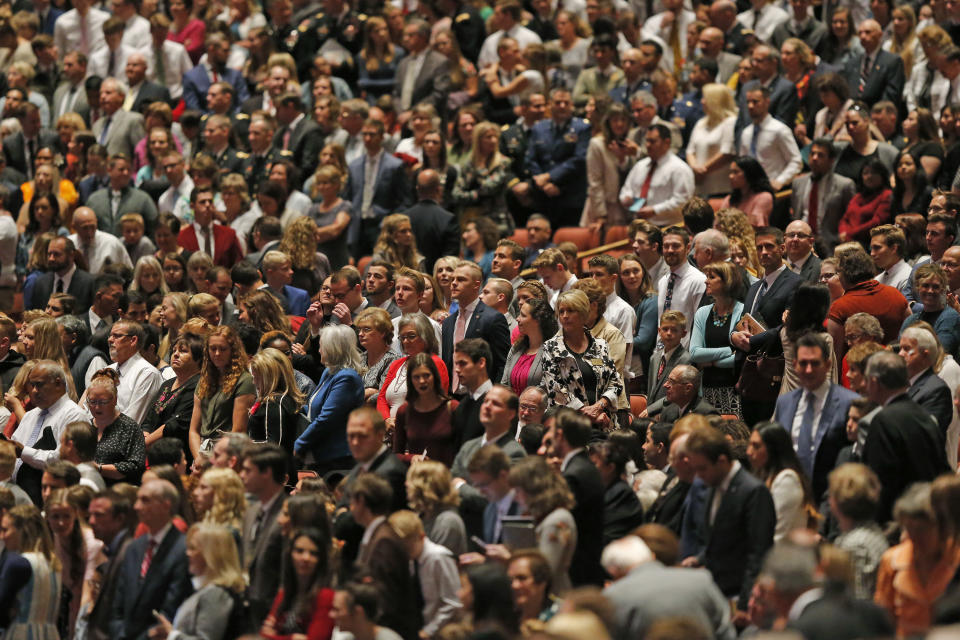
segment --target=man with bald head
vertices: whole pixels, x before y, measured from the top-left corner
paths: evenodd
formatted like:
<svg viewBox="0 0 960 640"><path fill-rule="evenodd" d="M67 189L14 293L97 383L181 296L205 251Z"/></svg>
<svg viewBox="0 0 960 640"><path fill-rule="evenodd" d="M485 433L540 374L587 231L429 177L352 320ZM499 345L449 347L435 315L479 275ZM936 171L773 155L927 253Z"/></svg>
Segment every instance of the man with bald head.
<svg viewBox="0 0 960 640"><path fill-rule="evenodd" d="M787 227L784 234L787 266L790 270L799 275L805 282L814 283L819 282L821 260L813 252L815 237L809 224L802 220L794 220Z"/></svg>
<svg viewBox="0 0 960 640"><path fill-rule="evenodd" d="M723 31L714 26L708 26L700 34L698 44L701 51L701 57L707 59L715 61L718 67L717 82L726 84L736 71L742 57L724 50L725 40Z"/></svg>
<svg viewBox="0 0 960 640"><path fill-rule="evenodd" d="M849 58L845 73L850 88L851 98L864 101L869 105L886 99L898 105L901 103L905 80L903 61L899 56L882 49L883 31L878 22L871 18L860 22L857 33L864 51Z"/></svg>
<svg viewBox="0 0 960 640"><path fill-rule="evenodd" d="M425 256L427 269L432 270L434 262L442 256L457 255L460 239L459 225L456 216L439 205L443 198L443 187L440 176L435 170L425 169L418 174L416 179L417 203L405 212L410 219L412 229L419 249Z"/></svg>
<svg viewBox="0 0 960 640"><path fill-rule="evenodd" d="M636 48L630 48L621 54L620 65L624 73L624 83L610 91L610 96L615 101L629 106L630 97L640 90L650 91L652 87L650 80L650 74L656 69L663 51L661 46L656 40L645 40Z"/></svg>
<svg viewBox="0 0 960 640"><path fill-rule="evenodd" d="M154 102L162 102L169 103L171 99L169 91L164 87L146 79L147 69L147 59L139 50L127 56L125 67L125 74L129 88L123 103L123 109L142 113L148 105Z"/></svg>
<svg viewBox="0 0 960 640"><path fill-rule="evenodd" d="M744 55L750 45L756 41L756 36L741 23L737 19L737 4L732 0L716 0L711 5L709 11L709 19L712 26L717 28L724 34L724 50L735 55Z"/></svg>
<svg viewBox="0 0 960 640"><path fill-rule="evenodd" d="M948 279L947 295L951 305L958 300L960 300L960 246L956 245L952 245L944 252L942 257L938 264L944 269Z"/></svg>
<svg viewBox="0 0 960 640"><path fill-rule="evenodd" d="M93 275L98 275L106 265L121 263L132 269L133 265L129 256L121 240L116 236L98 229L98 224L95 212L90 207L80 207L74 213L72 221L73 234L68 237L85 257L88 267L88 271Z"/></svg>

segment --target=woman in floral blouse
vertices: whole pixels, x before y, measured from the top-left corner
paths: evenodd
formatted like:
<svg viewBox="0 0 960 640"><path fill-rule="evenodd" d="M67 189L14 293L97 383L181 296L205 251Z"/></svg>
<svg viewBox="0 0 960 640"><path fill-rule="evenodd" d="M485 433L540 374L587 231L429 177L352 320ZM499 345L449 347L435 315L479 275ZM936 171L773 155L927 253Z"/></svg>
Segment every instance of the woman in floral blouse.
<svg viewBox="0 0 960 640"><path fill-rule="evenodd" d="M540 385L547 391L549 404L570 407L588 416L596 426L608 429L611 425L611 417L616 409L617 399L623 388L622 379L611 357L606 343L602 340L594 338L586 328L590 307L588 297L581 291L573 290L561 293L557 300L556 311L561 331L543 344L544 374Z"/></svg>
<svg viewBox="0 0 960 640"><path fill-rule="evenodd" d="M491 122L481 122L474 127L472 150L463 163L452 193L452 199L463 211L478 212L496 222L501 235L509 235L514 231L515 223L507 208L505 196L507 183L510 179L510 159L499 152L500 126ZM476 216L466 215L467 219Z"/></svg>

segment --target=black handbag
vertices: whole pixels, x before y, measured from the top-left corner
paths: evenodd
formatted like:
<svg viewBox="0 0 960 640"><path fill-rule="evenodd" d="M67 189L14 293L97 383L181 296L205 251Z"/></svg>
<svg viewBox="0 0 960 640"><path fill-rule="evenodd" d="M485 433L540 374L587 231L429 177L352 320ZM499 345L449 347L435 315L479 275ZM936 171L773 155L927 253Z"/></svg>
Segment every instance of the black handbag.
<svg viewBox="0 0 960 640"><path fill-rule="evenodd" d="M756 352L748 354L742 368L736 388L744 401L773 403L777 400L780 390L785 368L785 360L779 331L775 331L768 339Z"/></svg>

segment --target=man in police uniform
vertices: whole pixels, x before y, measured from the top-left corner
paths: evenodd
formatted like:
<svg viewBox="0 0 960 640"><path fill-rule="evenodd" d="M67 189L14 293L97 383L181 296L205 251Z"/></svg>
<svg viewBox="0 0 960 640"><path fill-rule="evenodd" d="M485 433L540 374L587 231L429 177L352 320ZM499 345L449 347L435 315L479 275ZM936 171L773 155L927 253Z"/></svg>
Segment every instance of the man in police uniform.
<svg viewBox="0 0 960 640"><path fill-rule="evenodd" d="M276 120L265 111L255 111L251 116L248 138L250 146L249 156L243 160L242 173L252 192L261 181L265 180L267 176L266 170L268 166L280 158L281 154L272 144L273 138L277 128Z"/></svg>
<svg viewBox="0 0 960 640"><path fill-rule="evenodd" d="M225 115L213 114L204 117L203 127L204 151L214 158L222 174L238 172L242 172L244 160L249 156L245 153L237 151L230 143L230 119Z"/></svg>
<svg viewBox="0 0 960 640"><path fill-rule="evenodd" d="M745 27L737 19L737 4L732 0L715 0L708 11L711 24L721 30L724 35L724 51L742 56L756 40L756 36L752 30Z"/></svg>
<svg viewBox="0 0 960 640"><path fill-rule="evenodd" d="M526 157L527 170L531 176L530 180L518 183L511 189L519 198L535 203L539 211L550 211L557 226L577 226L586 197L586 154L591 131L590 124L581 118L572 117L572 95L567 89L553 89L550 93L550 108L552 119L536 123L531 130Z"/></svg>
<svg viewBox="0 0 960 640"><path fill-rule="evenodd" d="M295 47L297 53L294 57L298 60L298 73L300 77L308 77L313 58L316 53L331 36L353 56L358 54L362 45L366 15L355 11L343 0L323 0L323 11L317 12L307 25L299 28L301 34ZM338 65L333 65L335 74L349 81L356 72L352 59L343 61Z"/></svg>
<svg viewBox="0 0 960 640"><path fill-rule="evenodd" d="M486 36L486 26L476 9L467 2L459 2L455 0L438 0L437 6L440 11L452 19L452 28L463 55L469 60L476 60Z"/></svg>
<svg viewBox="0 0 960 640"><path fill-rule="evenodd" d="M210 112L201 117L201 131L204 130L207 118L212 115L222 115L229 118L231 137L230 144L239 150L245 150L247 146L249 119L249 114L236 111L239 105L235 104L235 90L229 82L216 82L211 85L207 92L206 99Z"/></svg>
<svg viewBox="0 0 960 640"><path fill-rule="evenodd" d="M690 78L692 89L673 102L672 109L672 122L681 130L685 147L689 142L691 132L696 122L704 116L702 104L703 86L714 81L718 72L717 62L704 58L698 58L694 60Z"/></svg>
<svg viewBox="0 0 960 640"><path fill-rule="evenodd" d="M512 167L512 172L516 179L514 183L530 178L525 163L529 137L532 127L546 116L546 99L542 93L533 93L521 98L519 105L520 111L520 116L514 124L502 126L500 146L501 151L511 159Z"/></svg>

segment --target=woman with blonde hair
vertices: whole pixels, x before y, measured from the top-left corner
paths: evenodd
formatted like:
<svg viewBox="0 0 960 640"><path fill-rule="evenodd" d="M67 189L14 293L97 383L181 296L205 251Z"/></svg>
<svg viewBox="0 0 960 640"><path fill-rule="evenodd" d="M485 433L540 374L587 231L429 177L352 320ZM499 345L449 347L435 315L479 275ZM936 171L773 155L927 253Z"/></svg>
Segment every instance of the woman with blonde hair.
<svg viewBox="0 0 960 640"><path fill-rule="evenodd" d="M696 183L696 194L706 197L730 192L730 185L728 171L729 163L736 155L734 132L737 114L737 110L732 91L726 86L716 83L709 83L703 87L702 103L705 115L695 125L690 137L690 144L687 149L687 162L694 171Z"/></svg>
<svg viewBox="0 0 960 640"><path fill-rule="evenodd" d="M40 510L35 505L18 505L5 512L0 520L0 539L4 544L6 551L19 554L29 563L29 574L19 591L14 610L10 614L10 619L5 631L4 638L37 638L51 640L59 638L56 624L60 610L62 582L60 562L56 554L51 534Z"/></svg>
<svg viewBox="0 0 960 640"><path fill-rule="evenodd" d="M162 321L166 332L160 342L158 354L161 359L168 361L173 345L177 340L181 328L188 319L188 309L189 297L186 293L178 292L171 292L164 296L161 306Z"/></svg>
<svg viewBox="0 0 960 640"><path fill-rule="evenodd" d="M383 383L389 365L399 357L399 353L393 348L394 334L394 327L389 313L384 309L367 306L354 320L354 325L357 329L359 342L364 351L366 370L363 375L365 390L365 397L368 402L376 402L376 397Z"/></svg>
<svg viewBox="0 0 960 640"><path fill-rule="evenodd" d="M457 557L467 552L467 536L464 523L457 510L460 500L459 494L453 489L451 471L443 463L433 460L426 459L413 462L406 474L406 483L407 499L410 506L421 517L427 537L432 541L447 548Z"/></svg>
<svg viewBox="0 0 960 640"><path fill-rule="evenodd" d="M892 9L892 33L881 45L882 49L897 55L902 59L906 80L909 81L913 68L917 65L926 63L926 58L916 33L917 18L912 6L908 4L901 4Z"/></svg>
<svg viewBox="0 0 960 640"><path fill-rule="evenodd" d="M133 279L128 290L142 293L146 297L157 294L166 297L170 292L163 276L163 272L159 262L153 255L146 255L140 257L137 261L134 270Z"/></svg>
<svg viewBox="0 0 960 640"><path fill-rule="evenodd" d="M409 216L399 213L386 216L381 223L381 230L372 254L374 260L383 260L392 264L395 268L406 267L421 271L425 269L425 258L418 251Z"/></svg>
<svg viewBox="0 0 960 640"><path fill-rule="evenodd" d="M164 640L173 633L185 640L226 640L241 634L232 622L238 618L233 608L240 606L245 588L245 584L238 545L229 529L216 524L202 522L191 526L186 535L186 553L189 570L197 590L179 606L172 622L166 619L162 614L157 616L158 626L150 631L150 640Z"/></svg>
<svg viewBox="0 0 960 640"><path fill-rule="evenodd" d="M227 432L246 433L250 408L254 402L256 389L248 368L248 361L243 345L235 331L227 326L218 326L208 335L190 424L189 439L190 450L195 459L201 452L209 451L217 439Z"/></svg>
<svg viewBox="0 0 960 640"><path fill-rule="evenodd" d="M763 273L755 247L755 232L745 213L738 209L730 207L718 210L713 227L722 232L730 239L737 238L742 241L748 255L747 262L750 268L758 275Z"/></svg>
<svg viewBox="0 0 960 640"><path fill-rule="evenodd" d="M507 183L510 177L510 159L499 152L500 125L485 120L474 126L472 134L472 149L460 166L460 172L451 194L454 204L458 206L461 220L482 216L496 223L501 236L510 235L516 226L507 208L505 196Z"/></svg>
<svg viewBox="0 0 960 640"><path fill-rule="evenodd" d="M204 472L192 495L198 518L203 522L227 527L236 539L242 530L243 518L247 505L245 489L240 477L236 471L231 468L212 467Z"/></svg>
<svg viewBox="0 0 960 640"><path fill-rule="evenodd" d="M558 36L557 43L561 51L561 63L564 74L564 84L567 88L572 89L581 70L586 67L590 57L590 51L591 37L590 28L576 13L564 9L557 12L554 19L554 23Z"/></svg>
<svg viewBox="0 0 960 640"><path fill-rule="evenodd" d="M286 334L290 333L291 325L275 296L265 290L255 290L240 298L238 303L239 321L253 326L262 333L273 331L280 331Z"/></svg>
<svg viewBox="0 0 960 640"><path fill-rule="evenodd" d="M614 103L608 110L603 120L601 133L592 137L587 150L586 165L588 184L587 197L581 219L581 226L588 226L598 233L605 227L625 224L633 215L628 215L618 197L626 176L636 160L639 148L628 136L631 124L630 112L625 105Z"/></svg>
<svg viewBox="0 0 960 640"><path fill-rule="evenodd" d="M454 271L460 262L460 258L456 256L442 256L434 264L432 277L436 286L435 291L441 295L444 302L448 304L449 310L451 313L457 309L456 301L452 299L451 292L451 286Z"/></svg>
<svg viewBox="0 0 960 640"><path fill-rule="evenodd" d="M297 384L290 358L275 348L266 348L254 355L250 361L250 370L256 390L256 400L250 411L247 433L254 442L272 442L281 446L292 458L294 441L297 436L297 429L299 422L299 411L305 399Z"/></svg>
<svg viewBox="0 0 960 640"><path fill-rule="evenodd" d="M448 28L442 28L434 33L432 40L433 49L448 59L449 78L451 87L451 99L456 104L463 104L477 96L479 84L476 66L464 57L455 34Z"/></svg>
<svg viewBox="0 0 960 640"><path fill-rule="evenodd" d="M343 188L344 172L334 164L322 164L315 172L311 192L314 202L307 214L316 223L315 237L317 245L316 249L326 255L333 270L337 270L349 263L346 239L346 232L354 214L352 204L339 196Z"/></svg>
<svg viewBox="0 0 960 640"><path fill-rule="evenodd" d="M59 326L53 318L41 317L30 322L21 330L20 342L24 350L24 356L29 360L51 360L57 362L63 369L66 375L68 393L73 401L77 400L76 388L71 375L69 362L64 349Z"/></svg>
<svg viewBox="0 0 960 640"><path fill-rule="evenodd" d="M318 228L313 219L306 216L299 216L290 223L284 231L278 250L289 256L293 270L292 285L306 291L312 297L318 292L323 281L329 274L331 266L327 256L317 250L318 245L316 240Z"/></svg>
<svg viewBox="0 0 960 640"><path fill-rule="evenodd" d="M391 42L387 22L381 16L372 16L367 19L364 29L364 40L363 47L358 57L357 66L359 73L357 85L368 102L372 102L380 96L392 92L396 78L397 65L404 55L403 50Z"/></svg>

